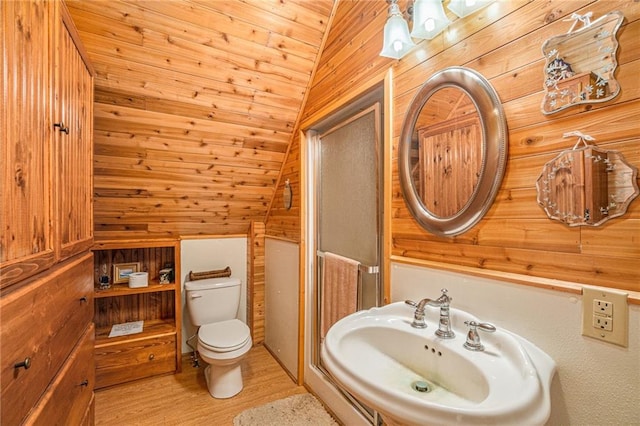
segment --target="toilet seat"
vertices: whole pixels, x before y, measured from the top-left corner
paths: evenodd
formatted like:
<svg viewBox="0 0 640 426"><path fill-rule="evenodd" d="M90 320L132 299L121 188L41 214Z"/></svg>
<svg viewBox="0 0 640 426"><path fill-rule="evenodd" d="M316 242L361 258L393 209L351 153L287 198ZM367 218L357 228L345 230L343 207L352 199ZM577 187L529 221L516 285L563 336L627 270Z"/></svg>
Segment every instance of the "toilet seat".
<svg viewBox="0 0 640 426"><path fill-rule="evenodd" d="M244 346L251 337L249 327L238 319L233 319L210 324L206 324L200 327L198 334L199 343L205 348L212 351L221 353L234 351Z"/></svg>

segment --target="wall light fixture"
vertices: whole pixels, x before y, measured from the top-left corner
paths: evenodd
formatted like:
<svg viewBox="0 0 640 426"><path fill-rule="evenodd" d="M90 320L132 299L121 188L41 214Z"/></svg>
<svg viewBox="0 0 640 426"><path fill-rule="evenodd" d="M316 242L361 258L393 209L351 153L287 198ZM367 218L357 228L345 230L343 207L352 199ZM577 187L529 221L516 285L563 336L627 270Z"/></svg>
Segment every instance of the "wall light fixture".
<svg viewBox="0 0 640 426"><path fill-rule="evenodd" d="M380 56L399 59L406 55L415 45L411 38L431 40L443 31L451 22L446 15L443 6L444 0L408 0L407 14L412 17L413 24L412 32L409 33L408 24L404 17L396 0L386 0L390 5L388 11L388 18L384 27L383 47ZM459 17L462 18L487 6L495 0L451 0L447 8Z"/></svg>
<svg viewBox="0 0 640 426"><path fill-rule="evenodd" d="M442 0L415 0L413 7L413 26L411 36L415 38L428 40L432 39L445 29L449 25L450 21L447 17L443 8Z"/></svg>
<svg viewBox="0 0 640 426"><path fill-rule="evenodd" d="M398 59L402 58L415 45L410 36L409 32L408 25L401 12L396 0L390 0L388 18L385 24L384 29L383 49L380 53L380 56Z"/></svg>
<svg viewBox="0 0 640 426"><path fill-rule="evenodd" d="M455 13L458 17L463 18L474 12L479 10L489 5L494 0L451 0L450 4L448 5L448 9Z"/></svg>

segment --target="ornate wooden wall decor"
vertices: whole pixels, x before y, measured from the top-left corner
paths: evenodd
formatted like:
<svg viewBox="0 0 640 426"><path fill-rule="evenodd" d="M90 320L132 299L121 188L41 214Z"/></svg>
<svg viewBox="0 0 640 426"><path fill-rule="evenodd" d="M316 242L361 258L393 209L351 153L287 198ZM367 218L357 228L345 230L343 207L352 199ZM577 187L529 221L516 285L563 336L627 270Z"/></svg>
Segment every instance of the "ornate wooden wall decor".
<svg viewBox="0 0 640 426"><path fill-rule="evenodd" d="M610 219L623 215L631 202L640 192L636 181L638 174L637 168L629 164L619 151L601 149L594 145L589 145L586 141L593 141L593 137L577 132L565 133L564 137L578 136L579 140L571 150L562 151L557 157L545 164L536 185L538 192L538 202L550 218L571 226L590 225L595 226L600 225Z"/></svg>
<svg viewBox="0 0 640 426"><path fill-rule="evenodd" d="M544 88L545 94L542 104L542 113L550 114L572 106L587 103L608 101L618 95L621 87L613 75L617 66L616 54L618 46L616 35L624 18L622 12L616 11L607 14L591 23L592 11L582 15L574 12L568 20L575 21L567 34L552 37L544 43L542 49L546 59ZM578 22L582 23L582 27L573 32Z"/></svg>

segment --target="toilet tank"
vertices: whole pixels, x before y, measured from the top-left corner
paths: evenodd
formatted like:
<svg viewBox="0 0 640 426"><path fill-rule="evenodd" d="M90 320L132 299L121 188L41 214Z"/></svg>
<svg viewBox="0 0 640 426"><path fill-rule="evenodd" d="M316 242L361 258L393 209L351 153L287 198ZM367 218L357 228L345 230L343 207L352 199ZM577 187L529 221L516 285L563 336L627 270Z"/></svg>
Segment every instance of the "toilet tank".
<svg viewBox="0 0 640 426"><path fill-rule="evenodd" d="M241 289L241 280L231 277L224 278L215 278L192 281L185 282L186 304L190 319L193 325L197 326L236 318L240 301Z"/></svg>

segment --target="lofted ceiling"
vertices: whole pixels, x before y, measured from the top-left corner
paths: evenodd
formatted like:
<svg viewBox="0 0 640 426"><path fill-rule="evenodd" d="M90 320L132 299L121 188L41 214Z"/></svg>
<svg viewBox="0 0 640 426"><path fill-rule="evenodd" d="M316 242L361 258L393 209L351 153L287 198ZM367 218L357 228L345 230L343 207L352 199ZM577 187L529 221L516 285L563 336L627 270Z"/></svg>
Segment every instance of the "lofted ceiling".
<svg viewBox="0 0 640 426"><path fill-rule="evenodd" d="M208 0L136 1L111 0L107 1L66 1L67 5L95 71L94 131L95 156L94 169L95 231L96 239L132 237L246 233L252 221L264 221L314 72L334 5L332 0Z"/></svg>

